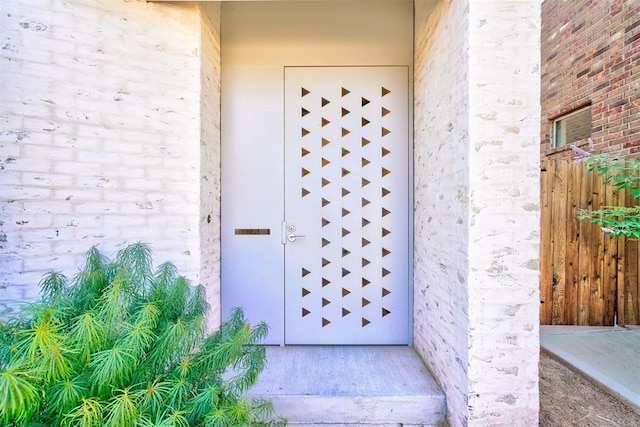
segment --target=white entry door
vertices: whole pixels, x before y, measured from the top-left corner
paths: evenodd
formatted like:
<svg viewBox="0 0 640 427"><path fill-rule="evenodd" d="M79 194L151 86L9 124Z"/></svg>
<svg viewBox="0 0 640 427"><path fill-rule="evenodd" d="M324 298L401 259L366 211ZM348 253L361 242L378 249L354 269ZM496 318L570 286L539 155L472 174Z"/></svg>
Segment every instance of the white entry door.
<svg viewBox="0 0 640 427"><path fill-rule="evenodd" d="M259 118L244 111L271 111L276 105L267 102L266 89L239 74L233 76L242 95L236 98L228 91L227 128L223 134L222 217L222 290L223 318L234 307L243 307L251 323L264 320L270 325L269 344L408 344L410 339L409 280L409 130L408 66L384 67L285 67L279 105L284 107L284 139L245 124L259 122Z"/></svg>
<svg viewBox="0 0 640 427"><path fill-rule="evenodd" d="M409 334L408 241L409 230L408 211L408 69L404 67L286 67L285 72L285 211L287 230L285 253L285 342L290 344L407 344Z"/></svg>

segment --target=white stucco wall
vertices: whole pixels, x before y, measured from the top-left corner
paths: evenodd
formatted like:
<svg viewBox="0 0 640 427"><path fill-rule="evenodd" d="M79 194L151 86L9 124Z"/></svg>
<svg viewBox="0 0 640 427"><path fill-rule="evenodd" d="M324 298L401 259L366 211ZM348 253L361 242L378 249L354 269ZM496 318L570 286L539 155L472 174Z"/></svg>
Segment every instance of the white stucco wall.
<svg viewBox="0 0 640 427"><path fill-rule="evenodd" d="M540 14L538 1L461 0L457 1L416 1L415 121L415 286L414 290L415 346L435 374L447 396L448 415L451 425L538 425L538 301L539 159L537 149L536 123L539 116L539 36Z"/></svg>
<svg viewBox="0 0 640 427"><path fill-rule="evenodd" d="M216 113L219 101L201 99L200 86L220 87L215 72L201 74L200 16L197 4L159 4L113 0L99 2L84 0L53 2L41 0L4 0L0 20L1 60L0 123L0 243L0 311L11 301L36 299L41 275L53 268L73 275L81 264L83 253L93 244L109 255L128 242L145 241L152 245L156 262L172 260L191 281L199 282L201 256L200 227L207 228L202 220L200 182L212 176L211 170L201 172L201 128L204 146L216 145L215 115L201 123L200 108ZM211 179L206 190L211 201L215 199L216 182ZM216 50L206 53L207 65L215 63ZM207 265L207 281L216 276L216 267ZM203 211L216 211L217 200L203 207ZM215 158L215 150L208 150L208 156Z"/></svg>

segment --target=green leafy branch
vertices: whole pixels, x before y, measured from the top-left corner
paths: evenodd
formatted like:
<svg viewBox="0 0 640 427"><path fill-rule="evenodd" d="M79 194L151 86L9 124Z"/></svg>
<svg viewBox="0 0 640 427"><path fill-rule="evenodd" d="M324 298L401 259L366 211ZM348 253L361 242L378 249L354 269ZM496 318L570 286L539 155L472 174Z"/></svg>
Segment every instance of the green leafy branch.
<svg viewBox="0 0 640 427"><path fill-rule="evenodd" d="M623 190L635 199L640 198L640 160L624 158L613 158L606 154L584 157L584 162L589 172L598 174L604 178L603 183L612 185L619 190ZM640 205L630 207L620 206L608 206L595 210L580 209L578 213L578 219L586 219L593 223L598 224L605 233L618 237L622 236L632 239L640 239Z"/></svg>

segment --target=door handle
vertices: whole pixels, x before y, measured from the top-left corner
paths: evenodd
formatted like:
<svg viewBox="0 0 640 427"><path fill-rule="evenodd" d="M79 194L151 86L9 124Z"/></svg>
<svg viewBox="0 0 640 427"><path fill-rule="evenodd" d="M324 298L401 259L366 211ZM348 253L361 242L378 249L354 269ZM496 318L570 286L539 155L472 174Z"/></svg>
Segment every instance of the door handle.
<svg viewBox="0 0 640 427"><path fill-rule="evenodd" d="M288 233L287 240L290 242L294 242L298 239L301 239L305 237L304 235L298 235L291 233L289 235Z"/></svg>

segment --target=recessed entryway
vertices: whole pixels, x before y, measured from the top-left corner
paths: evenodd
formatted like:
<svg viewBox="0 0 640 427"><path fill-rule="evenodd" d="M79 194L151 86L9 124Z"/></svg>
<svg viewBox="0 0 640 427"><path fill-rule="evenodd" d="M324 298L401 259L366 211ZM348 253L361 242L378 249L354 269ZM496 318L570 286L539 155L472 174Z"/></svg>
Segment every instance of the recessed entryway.
<svg viewBox="0 0 640 427"><path fill-rule="evenodd" d="M364 9L351 2L289 3L229 3L222 4L222 299L223 317L232 307L243 306L251 322L264 320L270 325L269 344L409 344L411 340L411 177L411 157L412 2L373 2Z"/></svg>

